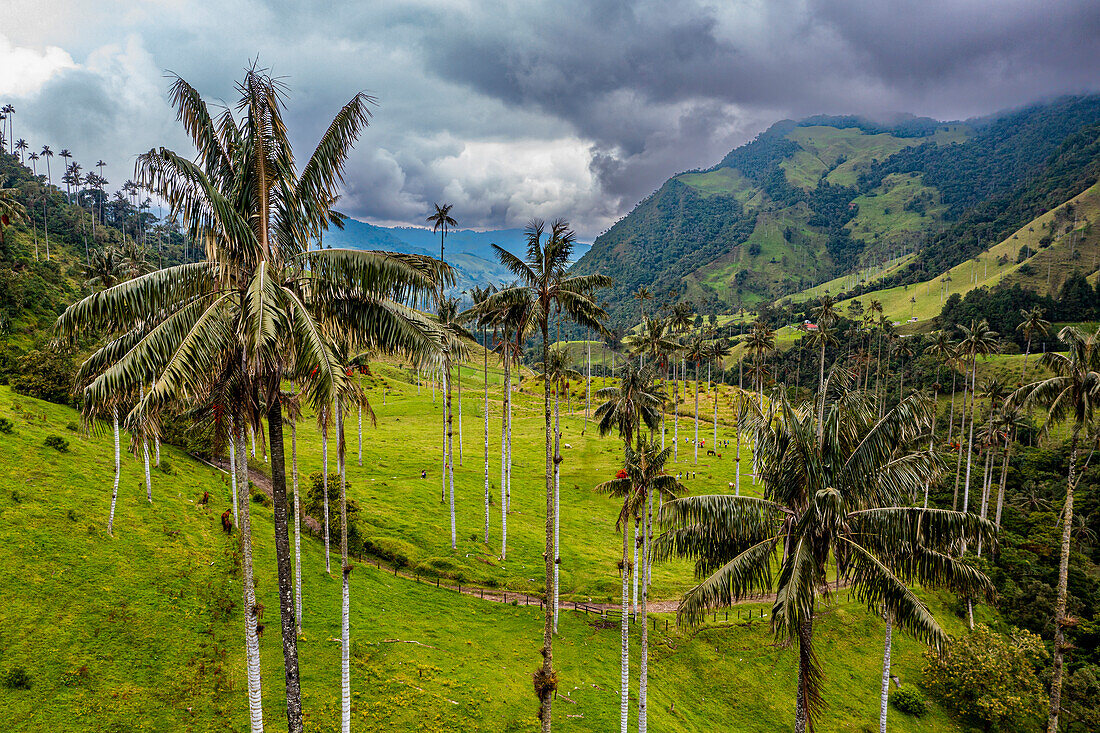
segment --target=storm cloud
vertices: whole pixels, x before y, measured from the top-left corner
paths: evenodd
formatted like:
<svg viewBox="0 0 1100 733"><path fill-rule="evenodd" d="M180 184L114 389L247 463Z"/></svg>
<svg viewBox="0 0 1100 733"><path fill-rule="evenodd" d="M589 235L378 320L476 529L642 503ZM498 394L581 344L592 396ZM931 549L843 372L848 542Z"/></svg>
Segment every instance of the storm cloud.
<svg viewBox="0 0 1100 733"><path fill-rule="evenodd" d="M341 207L352 216L381 223L421 223L432 201L451 201L463 226L492 228L521 224L531 216L567 216L588 237L600 231L673 173L712 164L776 120L818 113L879 115L899 111L951 120L981 115L1060 95L1100 89L1100 7L1092 0L1045 2L814 0L661 3L597 0L542 2L379 2L326 5L285 0L203 3L164 0L109 8L101 3L10 0L0 10L0 101L16 104L15 133L35 146L69 147L87 168L99 158L112 162L115 183L123 181L136 153L158 144L186 149L166 98L165 69L181 74L212 100L233 98L233 80L252 57L284 77L293 90L288 113L302 155L340 104L361 88L379 97L379 107L351 162Z"/></svg>

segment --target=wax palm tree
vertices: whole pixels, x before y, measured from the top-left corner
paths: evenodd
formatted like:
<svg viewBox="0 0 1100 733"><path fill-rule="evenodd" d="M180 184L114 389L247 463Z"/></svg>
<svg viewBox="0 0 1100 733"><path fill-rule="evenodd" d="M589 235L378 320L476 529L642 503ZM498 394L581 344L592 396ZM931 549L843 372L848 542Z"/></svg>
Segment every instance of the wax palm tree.
<svg viewBox="0 0 1100 733"><path fill-rule="evenodd" d="M694 426L694 464L698 465L699 429L699 403L700 381L700 369L702 362L708 358L708 344L704 333L700 331L693 335L684 350L685 358L695 365L695 385Z"/></svg>
<svg viewBox="0 0 1100 733"><path fill-rule="evenodd" d="M435 212L427 217L427 222L432 225L432 231L440 233L441 240L440 249L440 261L444 261L444 242L446 234L451 227L457 226L457 222L450 214L454 204L444 204L434 203Z"/></svg>
<svg viewBox="0 0 1100 733"><path fill-rule="evenodd" d="M8 188L0 188L0 256L6 257L9 255L7 243L5 237L5 228L10 225L24 223L28 220L27 210L17 198L19 193L16 189Z"/></svg>
<svg viewBox="0 0 1100 733"><path fill-rule="evenodd" d="M445 471L444 479L449 487L449 496L452 550L457 548L455 506L453 430L453 418L450 367L453 358L457 358L460 364L465 357L466 349L464 342L473 340L471 335L458 323L459 313L459 306L457 298L442 296L439 304L438 317L441 331L446 337L443 342L444 407L445 423L444 467Z"/></svg>
<svg viewBox="0 0 1100 733"><path fill-rule="evenodd" d="M1033 337L1037 334L1044 336L1049 333L1050 322L1043 318L1044 310L1037 305L1029 309L1021 309L1020 314L1023 318L1022 322L1017 326L1017 331L1022 331L1027 341L1025 350L1023 371L1021 378L1022 383L1026 383L1028 360Z"/></svg>
<svg viewBox="0 0 1100 733"><path fill-rule="evenodd" d="M554 537L554 579L553 583L554 631L558 631L559 609L559 577L561 561L560 550L560 465L563 460L560 451L561 436L559 407L561 390L568 388L569 380L582 378L580 374L571 366L573 357L570 349L559 344L551 348L548 361L536 363L533 368L542 379L553 383L554 397L553 411L554 415Z"/></svg>
<svg viewBox="0 0 1100 733"><path fill-rule="evenodd" d="M597 398L605 401L593 413L601 436L617 430L623 442L625 462L629 462L636 439L638 453L642 450L641 433L644 427L652 431L659 425L663 397L654 386L655 370L652 364L644 367L636 367L628 360L622 371L619 385L603 388L597 392ZM615 527L623 533L622 557L620 563L622 579L620 728L622 733L627 731L629 712L629 626L628 599L629 578L631 570L628 553L629 519L635 515L637 506L636 499L632 493L621 497L624 501ZM624 468L619 477L629 478L629 469Z"/></svg>
<svg viewBox="0 0 1100 733"><path fill-rule="evenodd" d="M717 364L718 370L723 370L723 360L728 357L731 351L731 347L727 340L723 338L717 338L709 344L709 355L711 360ZM713 389L713 444L716 451L718 444L718 390L716 384Z"/></svg>
<svg viewBox="0 0 1100 733"><path fill-rule="evenodd" d="M1018 389L1008 401L1008 405L1039 406L1047 409L1047 418L1041 429L1043 436L1048 435L1052 427L1068 421L1072 422L1065 505L1061 516L1062 534L1054 623L1055 632L1051 694L1048 718L1048 733L1057 733L1064 671L1064 657L1067 646L1065 638L1069 554L1074 515L1074 494L1078 477L1078 451L1082 435L1094 427L1100 402L1100 332L1089 336L1075 327L1066 326L1058 334L1058 338L1068 349L1066 353L1048 351L1040 357L1039 364L1054 375Z"/></svg>
<svg viewBox="0 0 1100 733"><path fill-rule="evenodd" d="M978 517L955 512L896 506L913 488L930 480L943 467L935 455L921 448L929 426L930 409L926 397L912 395L878 419L875 402L856 389L848 371L836 368L827 380L826 392L835 395L825 412L825 429L819 429L813 403L794 405L779 391L767 405L753 405L750 428L757 440L764 490L763 499L717 495L683 498L667 503L660 514L665 531L656 541L657 558L679 556L695 560L698 584L682 597L678 619L697 624L713 609L726 606L755 592L777 591L772 610L772 629L780 640L798 640L799 658L795 731L804 732L824 707L822 671L813 647L813 625L818 598L831 596L826 571L832 559L858 599L874 612L888 614L897 627L936 647L947 642L947 636L908 584L918 582L925 587L945 586L970 593L990 592L991 586L985 577L951 555L952 549L962 539L994 536L992 526ZM897 557L898 547L908 548L904 557Z"/></svg>
<svg viewBox="0 0 1100 733"><path fill-rule="evenodd" d="M687 493L687 489L664 470L672 450L662 449L651 441L636 449L628 444L625 447L625 460L624 475L598 485L596 491L621 499L623 503L616 525L628 525L631 517L644 516L642 523L643 531L641 618L641 658L639 668L639 733L647 731L648 644L647 601L652 549L653 496L658 495L664 501L670 501ZM621 709L621 726L625 731L626 717Z"/></svg>
<svg viewBox="0 0 1100 733"><path fill-rule="evenodd" d="M906 362L913 357L914 351L907 339L903 337L899 337L893 348L894 357L899 360L899 400L904 398L904 381Z"/></svg>
<svg viewBox="0 0 1100 733"><path fill-rule="evenodd" d="M990 355L999 351L998 334L990 329L987 321L971 322L970 327L960 326L963 335L958 346L959 355L970 362L970 397L969 412L963 416L969 423L969 436L966 443L966 451L967 457L964 489L963 512L967 512L969 507L969 489L971 470L974 429L974 412L976 381L976 364L979 356L986 358ZM956 500L962 453L959 453L956 477ZM964 382L964 411L966 408L966 386Z"/></svg>
<svg viewBox="0 0 1100 733"><path fill-rule="evenodd" d="M67 171L68 167L68 162L72 157L72 153L67 149L62 149L57 155L65 160L64 167ZM67 177L63 177L62 181L66 186L66 202L71 203L71 189Z"/></svg>
<svg viewBox="0 0 1100 733"><path fill-rule="evenodd" d="M487 336L487 329L493 324L492 315L481 311L481 307L496 290L492 284L485 287L473 286L471 293L473 306L461 315L460 321L474 321L482 334L483 361L484 405L483 409L484 427L484 544L489 545L489 510L490 500L489 489L490 485L489 476L489 400L488 357L490 346Z"/></svg>
<svg viewBox="0 0 1100 733"><path fill-rule="evenodd" d="M597 288L609 286L612 279L603 275L570 276L566 273L575 241L575 235L566 221L559 219L552 223L548 232L542 220L532 220L526 228L527 260L522 260L498 245L493 245L499 260L520 281L519 285L502 290L490 298L490 303L527 303L531 310L532 319L541 331L543 362L549 362L549 326L551 314L554 309L583 326L602 330L600 319L605 315L591 295ZM550 386L548 381L544 386L544 421L546 494L545 589L547 601L551 598L553 575L553 460L551 439ZM556 689L556 675L553 670L552 637L553 610L547 602L545 614L541 669L535 673L535 690L540 702L539 717L544 731L550 731L553 693Z"/></svg>
<svg viewBox="0 0 1100 733"><path fill-rule="evenodd" d="M20 139L16 141L15 146L16 150L18 150L20 155L20 163L23 164L25 160L24 156L25 152L29 147L29 145L25 139L20 138Z"/></svg>
<svg viewBox="0 0 1100 733"><path fill-rule="evenodd" d="M52 186L52 176L50 172L50 160L54 154L49 145L43 145L41 151L41 157L45 159L47 167L47 183Z"/></svg>
<svg viewBox="0 0 1100 733"><path fill-rule="evenodd" d="M83 394L96 403L153 379L153 385L126 418L132 426L141 426L159 411L189 406L206 392L211 376L231 370L237 382L239 461L246 461L243 444L246 427L258 427L265 413L270 440L278 574L289 728L299 732L302 726L288 528L280 385L286 374L302 380L304 397L318 410L348 388L324 334L338 325L358 348L402 352L419 360L442 349L438 327L404 304L450 274L427 257L347 250L310 251L309 243L331 217L330 208L350 147L368 120L371 99L359 93L338 114L301 172L297 172L282 116L284 89L262 70L251 67L240 84L239 121L226 109L215 121L197 91L177 77L170 96L198 152L196 163L161 147L139 157L137 169L143 187L164 198L183 221L189 238L206 243L207 260L156 271L92 295L69 307L58 321L59 336L70 341L91 331L102 331L112 340L91 358L102 365ZM258 658L253 660L255 626L248 517L242 506L241 531L245 567L246 641L254 725L263 723L258 714ZM247 493L246 468L238 485Z"/></svg>

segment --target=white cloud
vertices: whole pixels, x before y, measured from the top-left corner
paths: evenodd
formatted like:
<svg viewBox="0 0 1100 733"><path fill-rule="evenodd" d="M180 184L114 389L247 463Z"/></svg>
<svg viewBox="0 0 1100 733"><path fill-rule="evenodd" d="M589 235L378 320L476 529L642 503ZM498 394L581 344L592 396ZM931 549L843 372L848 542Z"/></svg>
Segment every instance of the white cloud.
<svg viewBox="0 0 1100 733"><path fill-rule="evenodd" d="M40 51L32 48L14 46L6 36L0 35L0 80L0 95L15 97L27 96L37 91L50 79L63 70L77 67L72 58L65 50L55 46L47 46Z"/></svg>

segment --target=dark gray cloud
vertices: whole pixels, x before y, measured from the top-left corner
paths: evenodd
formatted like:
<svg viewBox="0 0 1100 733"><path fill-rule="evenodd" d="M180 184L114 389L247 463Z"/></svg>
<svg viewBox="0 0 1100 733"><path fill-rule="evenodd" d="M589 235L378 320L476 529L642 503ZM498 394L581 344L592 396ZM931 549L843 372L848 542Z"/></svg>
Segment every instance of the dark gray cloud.
<svg viewBox="0 0 1100 733"><path fill-rule="evenodd" d="M1100 9L1095 0L1027 1L788 0L668 3L580 0L451 3L446 0L326 4L273 0L195 4L163 0L108 14L90 0L9 0L0 11L0 63L18 57L37 80L52 63L58 70L43 83L5 86L0 74L0 95L16 99L27 134L121 163L154 144L182 144L164 97L163 69L176 70L212 98L232 99L232 81L250 56L286 75L293 91L289 114L300 150L315 141L338 106L358 88L377 95L381 104L351 163L342 207L353 216L381 221L419 223L432 200L453 200L466 226L512 226L533 215L568 215L588 235L603 228L674 172L712 163L777 119L823 112L877 114L899 111L950 119L983 114L1063 93L1095 91L1100 84Z"/></svg>

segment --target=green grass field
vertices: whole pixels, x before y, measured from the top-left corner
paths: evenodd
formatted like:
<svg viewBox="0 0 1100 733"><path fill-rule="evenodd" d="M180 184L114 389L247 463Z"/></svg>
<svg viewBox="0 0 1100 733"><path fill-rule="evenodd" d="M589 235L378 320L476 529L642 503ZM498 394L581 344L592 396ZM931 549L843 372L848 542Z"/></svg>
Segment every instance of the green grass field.
<svg viewBox="0 0 1100 733"><path fill-rule="evenodd" d="M105 532L113 468L110 431L80 434L76 411L13 394L0 386L0 414L14 423L14 432L1 436L0 538L6 550L0 559L0 667L24 666L33 680L30 691L0 690L10 730L247 730L239 576L234 573L234 544L220 530L219 513L229 505L227 477L166 445L163 453L172 473L154 469L153 503L146 503L140 461L125 453L114 537ZM358 730L453 730L524 731L537 729L530 679L541 638L540 609L492 603L359 564L352 574L352 677L354 726ZM471 578L524 589L541 586L540 451L534 397L518 395L515 472L508 561L493 560L498 548L468 539L481 530L481 432L473 372L464 374L464 465L457 473L460 549L452 553L437 481L440 401L433 408L430 390L399 381L397 368L382 366L375 373L390 384L385 408L376 394L378 427L364 427L364 468L357 467L355 432L349 434L349 493L361 503L369 537L406 545L415 563L438 568L445 561ZM650 706L653 730L686 731L722 728L759 732L787 728L793 714L796 652L775 644L765 622L735 623L736 614L695 630L660 627L651 637ZM612 504L592 494L591 484L614 469L618 448L615 440L578 435L583 418L573 415L566 423L567 455L562 482L563 586L571 596L598 597L618 587ZM817 631L830 705L818 729L825 731L861 730L877 721L883 623L842 597L823 609ZM562 693L555 704L555 728L566 731L607 731L618 720L618 631L594 617L566 610L554 649ZM339 581L324 572L322 545L308 537L303 545L303 634L300 645L307 731L331 731L339 726ZM262 650L265 718L272 730L284 724L271 511L253 503L258 593L266 611ZM935 705L921 721L890 711L895 731L953 731L959 729ZM652 597L669 599L691 582L687 566L656 566ZM903 681L916 681L923 660L920 645L896 636L895 671ZM729 458L701 466L692 491L722 490L729 477ZM299 458L304 473L320 466L316 433L302 425ZM933 598L933 610L953 634L960 624ZM62 435L71 445L65 454L43 445L47 435ZM752 604L736 610L757 616L768 608ZM205 490L214 498L206 509L196 503ZM429 481L419 479L419 467L428 467ZM636 634L630 663L637 669ZM494 514L493 542L500 538Z"/></svg>

